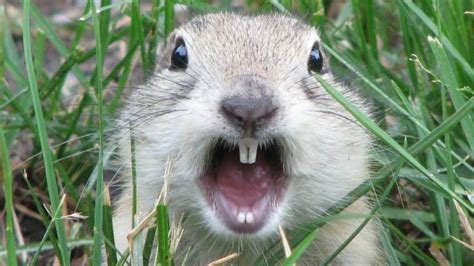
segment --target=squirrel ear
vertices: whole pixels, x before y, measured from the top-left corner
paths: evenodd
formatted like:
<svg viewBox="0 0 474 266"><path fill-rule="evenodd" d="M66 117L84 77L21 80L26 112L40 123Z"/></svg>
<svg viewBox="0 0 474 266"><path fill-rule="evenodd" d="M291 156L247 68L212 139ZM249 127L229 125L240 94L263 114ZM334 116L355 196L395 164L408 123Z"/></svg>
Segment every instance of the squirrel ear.
<svg viewBox="0 0 474 266"><path fill-rule="evenodd" d="M176 28L184 24L193 18L192 13L192 12L188 6L183 4L175 4L174 7L175 29Z"/></svg>

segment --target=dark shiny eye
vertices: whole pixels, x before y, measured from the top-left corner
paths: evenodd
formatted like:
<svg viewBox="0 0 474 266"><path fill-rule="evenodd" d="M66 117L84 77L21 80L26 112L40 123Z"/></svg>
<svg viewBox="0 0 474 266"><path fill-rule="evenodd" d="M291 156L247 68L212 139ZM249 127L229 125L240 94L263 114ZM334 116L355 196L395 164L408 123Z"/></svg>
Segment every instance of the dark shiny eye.
<svg viewBox="0 0 474 266"><path fill-rule="evenodd" d="M188 64L188 54L187 49L183 40L179 38L176 42L175 47L173 50L171 57L171 64L170 69L173 70L185 70Z"/></svg>
<svg viewBox="0 0 474 266"><path fill-rule="evenodd" d="M308 67L309 71L314 72L320 73L322 71L323 65L323 59L322 54L319 49L319 44L317 41L313 46L311 51L310 54L308 62Z"/></svg>

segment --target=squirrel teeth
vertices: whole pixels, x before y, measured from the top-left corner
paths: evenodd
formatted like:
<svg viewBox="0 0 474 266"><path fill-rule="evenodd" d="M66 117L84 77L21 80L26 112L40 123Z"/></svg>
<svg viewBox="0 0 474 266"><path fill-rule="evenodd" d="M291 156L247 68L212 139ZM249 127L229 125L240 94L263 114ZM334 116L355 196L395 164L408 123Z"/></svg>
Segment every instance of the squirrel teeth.
<svg viewBox="0 0 474 266"><path fill-rule="evenodd" d="M244 224L245 223L250 224L254 223L254 216L252 212L246 212L248 213L240 212L237 215L237 220L240 224Z"/></svg>
<svg viewBox="0 0 474 266"><path fill-rule="evenodd" d="M239 212L237 216L237 220L240 224L244 224L246 220L246 214L242 212Z"/></svg>
<svg viewBox="0 0 474 266"><path fill-rule="evenodd" d="M240 141L238 145L239 147L240 158L240 162L244 164L251 164L255 163L257 154L258 144L257 140L252 138L244 138L244 139Z"/></svg>
<svg viewBox="0 0 474 266"><path fill-rule="evenodd" d="M246 214L246 223L251 224L254 222L254 217L253 213L250 212Z"/></svg>

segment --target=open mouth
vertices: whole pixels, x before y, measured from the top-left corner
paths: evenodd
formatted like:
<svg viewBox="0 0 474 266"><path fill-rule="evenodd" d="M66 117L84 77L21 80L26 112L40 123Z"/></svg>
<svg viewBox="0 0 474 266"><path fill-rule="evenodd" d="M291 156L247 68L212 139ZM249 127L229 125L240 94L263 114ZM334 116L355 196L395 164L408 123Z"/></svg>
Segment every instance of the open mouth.
<svg viewBox="0 0 474 266"><path fill-rule="evenodd" d="M218 141L211 153L209 167L200 180L209 203L219 218L228 228L236 233L250 234L259 231L266 223L281 200L284 191L288 183L283 170L281 150L277 144L272 144L260 147L255 139L244 139L237 145L231 145L223 140Z"/></svg>

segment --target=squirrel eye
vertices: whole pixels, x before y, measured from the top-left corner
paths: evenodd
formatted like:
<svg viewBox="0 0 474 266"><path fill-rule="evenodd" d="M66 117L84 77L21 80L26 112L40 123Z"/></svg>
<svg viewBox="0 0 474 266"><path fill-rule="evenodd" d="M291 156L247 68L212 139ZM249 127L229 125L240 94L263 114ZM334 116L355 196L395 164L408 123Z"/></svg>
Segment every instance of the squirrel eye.
<svg viewBox="0 0 474 266"><path fill-rule="evenodd" d="M171 57L171 64L170 69L173 70L177 70L181 69L182 70L186 69L186 68L188 64L188 54L187 49L183 40L179 38L176 42L175 48L173 50Z"/></svg>
<svg viewBox="0 0 474 266"><path fill-rule="evenodd" d="M308 62L308 67L309 71L314 72L320 73L322 71L323 63L323 59L322 54L319 49L319 43L316 42L313 46L311 51L310 54Z"/></svg>

